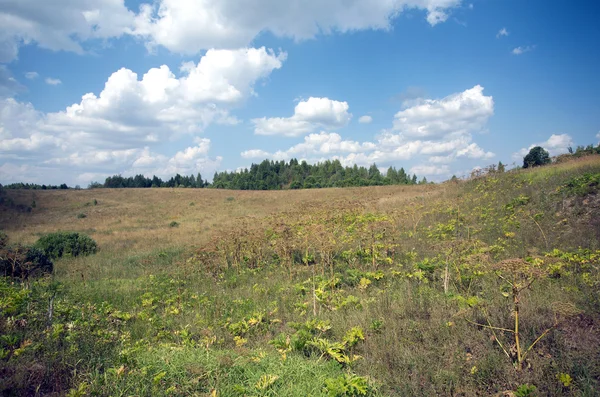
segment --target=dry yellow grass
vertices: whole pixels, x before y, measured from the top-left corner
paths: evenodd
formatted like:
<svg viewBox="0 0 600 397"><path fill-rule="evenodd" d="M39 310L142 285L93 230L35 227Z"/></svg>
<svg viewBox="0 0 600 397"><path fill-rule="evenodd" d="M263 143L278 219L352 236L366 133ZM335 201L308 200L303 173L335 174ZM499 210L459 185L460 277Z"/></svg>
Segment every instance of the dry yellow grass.
<svg viewBox="0 0 600 397"><path fill-rule="evenodd" d="M74 231L85 232L98 242L102 249L118 252L131 251L141 251L166 247L177 247L192 248L200 246L218 232L235 227L242 219L250 221L285 212L309 212L314 209L354 208L369 210L380 210L407 205L414 200L421 201L446 191L445 185L427 185L423 186L391 186L356 188L283 191L239 191L204 189L119 189L30 191L24 190L9 190L6 195L16 203L28 206L35 200L37 206L29 213L6 208L0 209L0 229L6 231L13 242L32 243L42 234L58 231ZM178 227L168 226L173 221L179 223ZM86 214L85 218L77 218L80 213ZM91 204L95 198L99 205Z"/></svg>

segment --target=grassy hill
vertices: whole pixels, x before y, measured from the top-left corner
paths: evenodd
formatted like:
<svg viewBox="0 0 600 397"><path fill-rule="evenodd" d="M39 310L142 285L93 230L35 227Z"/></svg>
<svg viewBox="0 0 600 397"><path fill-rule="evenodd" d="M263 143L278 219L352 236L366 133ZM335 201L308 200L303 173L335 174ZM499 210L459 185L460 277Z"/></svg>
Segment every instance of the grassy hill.
<svg viewBox="0 0 600 397"><path fill-rule="evenodd" d="M589 156L577 160L530 170L492 174L472 180L433 185L256 192L178 189L110 189L71 191L4 191L1 196L0 227L14 243L31 244L45 234L62 230L86 233L98 243L99 251L92 256L58 259L52 276L21 283L4 277L0 283L0 389L4 395L67 394L71 395L340 396L402 396L547 395L592 396L600 394L600 194L600 156Z"/></svg>

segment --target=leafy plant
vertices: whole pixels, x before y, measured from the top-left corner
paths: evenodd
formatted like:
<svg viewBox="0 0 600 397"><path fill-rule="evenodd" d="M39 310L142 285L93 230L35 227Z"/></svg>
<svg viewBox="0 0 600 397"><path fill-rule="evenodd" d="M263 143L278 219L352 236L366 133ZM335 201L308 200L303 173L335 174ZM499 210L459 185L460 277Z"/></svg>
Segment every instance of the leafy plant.
<svg viewBox="0 0 600 397"><path fill-rule="evenodd" d="M55 259L65 256L73 257L90 255L96 253L98 248L96 242L87 235L75 232L57 232L48 234L42 237L35 243L35 247L40 248L48 257Z"/></svg>
<svg viewBox="0 0 600 397"><path fill-rule="evenodd" d="M354 374L349 374L347 373L337 378L331 378L326 380L325 390L328 396L333 397L349 397L368 396L374 392L374 388L369 383L367 378L358 376Z"/></svg>

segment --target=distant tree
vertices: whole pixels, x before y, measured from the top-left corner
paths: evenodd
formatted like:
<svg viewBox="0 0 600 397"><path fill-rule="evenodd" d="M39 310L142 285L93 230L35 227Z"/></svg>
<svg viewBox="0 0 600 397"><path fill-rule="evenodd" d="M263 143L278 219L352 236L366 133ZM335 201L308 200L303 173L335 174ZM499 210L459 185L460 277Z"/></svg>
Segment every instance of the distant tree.
<svg viewBox="0 0 600 397"><path fill-rule="evenodd" d="M539 146L535 146L537 147L532 148L528 154L524 158L523 164L523 168L526 168L540 166L547 164L551 162L550 157L547 151Z"/></svg>
<svg viewBox="0 0 600 397"><path fill-rule="evenodd" d="M505 166L500 160L497 167L497 171L500 173L506 172L505 171Z"/></svg>

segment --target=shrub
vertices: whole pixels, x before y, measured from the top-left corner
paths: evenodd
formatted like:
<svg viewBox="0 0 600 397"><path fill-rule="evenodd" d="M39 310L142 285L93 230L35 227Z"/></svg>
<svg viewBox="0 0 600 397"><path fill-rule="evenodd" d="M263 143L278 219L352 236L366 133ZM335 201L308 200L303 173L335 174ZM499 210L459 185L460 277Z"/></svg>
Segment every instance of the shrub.
<svg viewBox="0 0 600 397"><path fill-rule="evenodd" d="M1 231L0 232L0 249L4 248L8 243L8 235L5 233Z"/></svg>
<svg viewBox="0 0 600 397"><path fill-rule="evenodd" d="M175 221L172 221L169 225L169 227L174 228L174 227L178 227L179 225L179 223Z"/></svg>
<svg viewBox="0 0 600 397"><path fill-rule="evenodd" d="M26 247L18 245L9 247L0 247L0 275L12 277L16 277L25 279L31 277L39 276L48 273L52 273L53 269L53 264L50 258L40 249L33 247Z"/></svg>
<svg viewBox="0 0 600 397"><path fill-rule="evenodd" d="M74 232L55 232L42 237L35 243L35 247L40 249L51 258L55 259L64 256L68 256L77 257L75 256L94 254L97 250L97 245L95 241L86 235Z"/></svg>
<svg viewBox="0 0 600 397"><path fill-rule="evenodd" d="M88 216L84 213L79 213L77 216L78 219L82 219L87 217Z"/></svg>

